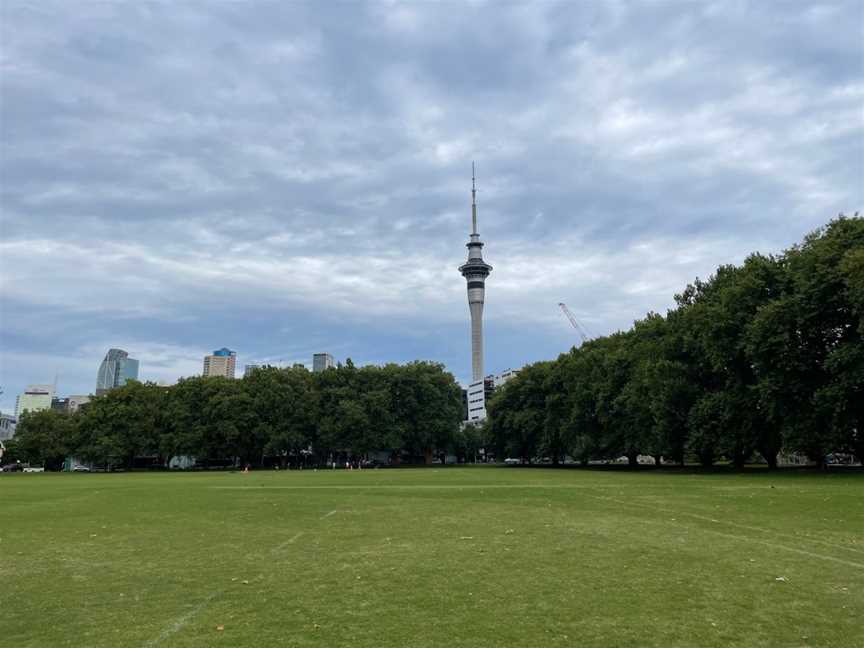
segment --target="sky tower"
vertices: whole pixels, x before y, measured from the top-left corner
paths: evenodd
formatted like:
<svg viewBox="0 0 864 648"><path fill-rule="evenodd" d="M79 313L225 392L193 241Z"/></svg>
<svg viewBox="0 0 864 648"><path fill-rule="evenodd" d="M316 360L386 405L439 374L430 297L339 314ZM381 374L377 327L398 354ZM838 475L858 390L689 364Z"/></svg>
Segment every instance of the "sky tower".
<svg viewBox="0 0 864 648"><path fill-rule="evenodd" d="M483 337L483 312L485 297L485 280L492 270L492 266L484 262L482 255L483 244L480 240L477 225L476 193L474 171L474 165L472 161L472 231L469 241L466 245L468 249L468 258L466 263L458 268L467 281L468 301L471 319L472 373L472 382L482 380L484 376Z"/></svg>

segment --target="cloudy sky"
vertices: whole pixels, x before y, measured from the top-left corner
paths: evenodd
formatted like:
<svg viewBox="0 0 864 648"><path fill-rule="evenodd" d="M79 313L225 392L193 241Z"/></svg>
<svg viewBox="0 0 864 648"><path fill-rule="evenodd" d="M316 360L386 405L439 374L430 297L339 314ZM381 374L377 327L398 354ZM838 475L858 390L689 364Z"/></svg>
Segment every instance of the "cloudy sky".
<svg viewBox="0 0 864 648"><path fill-rule="evenodd" d="M60 394L92 392L99 364L109 346L125 348L141 361L141 379L169 381L201 372L202 355L224 345L238 351L238 362L310 363L314 351L361 363L403 362L418 358L442 362L463 382L471 374L465 280L458 274L470 226L470 161L477 163L480 230L493 271L486 285L487 372L558 356L578 339L556 304L565 300L594 336L627 327L648 310L665 311L683 285L753 251L778 252L842 211L852 212L864 205L864 2L739 2L395 3L163 2L2 2L0 6L0 161L3 181L0 197L0 407L8 412L25 384L57 381Z"/></svg>

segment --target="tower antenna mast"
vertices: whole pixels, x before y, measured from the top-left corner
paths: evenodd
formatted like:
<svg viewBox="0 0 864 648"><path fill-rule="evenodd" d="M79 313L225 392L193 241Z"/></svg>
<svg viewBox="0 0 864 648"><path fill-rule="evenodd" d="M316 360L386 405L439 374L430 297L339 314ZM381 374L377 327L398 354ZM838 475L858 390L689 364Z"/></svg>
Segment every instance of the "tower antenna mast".
<svg viewBox="0 0 864 648"><path fill-rule="evenodd" d="M477 219L476 198L475 175L475 170L474 163L472 160L472 234L477 235Z"/></svg>

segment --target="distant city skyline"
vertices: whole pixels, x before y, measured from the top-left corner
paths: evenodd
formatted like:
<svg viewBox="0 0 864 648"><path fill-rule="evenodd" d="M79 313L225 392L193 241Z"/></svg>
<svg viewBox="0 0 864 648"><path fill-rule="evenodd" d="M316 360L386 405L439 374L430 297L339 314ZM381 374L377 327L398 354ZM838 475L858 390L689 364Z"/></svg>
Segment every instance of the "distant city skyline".
<svg viewBox="0 0 864 648"><path fill-rule="evenodd" d="M54 3L22 3L4 2L0 44L4 65L0 99L0 410L8 414L27 385L54 381L62 395L92 393L96 369L108 348L122 348L141 361L139 379L170 383L202 372L202 358L227 343L242 364L308 365L321 349L359 365L423 359L442 363L465 386L473 377L464 280L454 270L465 262L468 167L476 159L483 239L493 266L483 311L484 375L558 356L580 340L557 305L562 301L595 336L626 328L649 311L665 312L685 285L753 252L778 253L836 215L864 209L864 126L861 119L864 4L857 0L821 4L756 2L504 3L490 11L488 5L427 3Z"/></svg>

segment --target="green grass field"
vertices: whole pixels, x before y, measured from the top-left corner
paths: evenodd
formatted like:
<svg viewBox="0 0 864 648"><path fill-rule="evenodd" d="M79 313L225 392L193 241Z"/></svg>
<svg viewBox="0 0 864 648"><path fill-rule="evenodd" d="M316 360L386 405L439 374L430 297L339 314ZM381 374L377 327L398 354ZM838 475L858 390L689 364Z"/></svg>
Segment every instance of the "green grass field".
<svg viewBox="0 0 864 648"><path fill-rule="evenodd" d="M188 474L17 474L0 476L0 645L31 646L664 646L864 646L864 474L690 474L476 467L472 468Z"/></svg>

